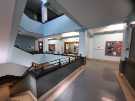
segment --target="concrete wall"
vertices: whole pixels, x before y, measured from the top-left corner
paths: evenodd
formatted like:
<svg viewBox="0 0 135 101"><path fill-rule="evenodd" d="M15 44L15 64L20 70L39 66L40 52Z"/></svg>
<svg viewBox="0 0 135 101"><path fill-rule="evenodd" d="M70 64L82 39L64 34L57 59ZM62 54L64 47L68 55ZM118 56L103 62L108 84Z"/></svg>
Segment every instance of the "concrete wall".
<svg viewBox="0 0 135 101"><path fill-rule="evenodd" d="M27 51L33 51L35 48L35 42L36 38L30 36L22 35L18 35L16 39L15 44L16 46Z"/></svg>
<svg viewBox="0 0 135 101"><path fill-rule="evenodd" d="M3 0L1 1L0 2L0 15L1 13L0 20L0 34L1 32L0 37L0 63L6 63L8 62L8 58L10 55L12 48L12 47L14 44L15 39L17 34L18 25L21 17L21 15L25 6L26 0L20 1L22 0Z"/></svg>
<svg viewBox="0 0 135 101"><path fill-rule="evenodd" d="M112 56L105 56L105 49L106 41L123 41L123 33L109 33L107 34L102 34L94 35L93 37L89 37L88 40L88 52L87 57L90 58L95 59L106 60L115 61L119 61L120 59L120 57ZM100 48L101 49L98 48L99 46Z"/></svg>
<svg viewBox="0 0 135 101"><path fill-rule="evenodd" d="M0 57L0 63L6 62L8 57L8 52L9 44L10 34L12 26L11 27L12 23L12 18L14 10L15 4L15 0L5 0L3 1L4 0L0 1L0 15L1 13L0 19L0 23L1 21L0 26L0 34L1 32L0 37L0 54L1 52Z"/></svg>
<svg viewBox="0 0 135 101"><path fill-rule="evenodd" d="M21 21L20 26L26 30L30 32L38 33L43 34L46 36L49 35L53 35L61 33L75 31L81 28L78 24L77 24L71 19L65 15L59 17L51 21L44 24L40 23L29 18L25 15L23 15Z"/></svg>
<svg viewBox="0 0 135 101"><path fill-rule="evenodd" d="M12 54L9 59L10 63L13 63L23 65L29 67L31 66L32 62L36 62L36 60L33 56L33 55L19 49L14 47L12 51Z"/></svg>
<svg viewBox="0 0 135 101"><path fill-rule="evenodd" d="M11 63L7 63L3 64L0 64L0 78L2 76L11 75L18 76L22 76L23 74L28 68L25 66L20 65Z"/></svg>

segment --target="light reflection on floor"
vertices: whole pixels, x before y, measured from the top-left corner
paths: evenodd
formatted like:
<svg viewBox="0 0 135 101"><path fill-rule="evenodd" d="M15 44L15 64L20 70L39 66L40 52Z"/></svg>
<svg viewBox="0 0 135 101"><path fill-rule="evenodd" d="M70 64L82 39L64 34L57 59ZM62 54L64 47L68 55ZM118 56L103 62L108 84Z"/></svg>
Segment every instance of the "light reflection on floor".
<svg viewBox="0 0 135 101"><path fill-rule="evenodd" d="M118 68L118 64L110 63L101 62L93 61L88 61L87 67L85 71L67 88L55 101L126 101L124 95L121 90L117 81L115 77L114 70L115 72Z"/></svg>
<svg viewBox="0 0 135 101"><path fill-rule="evenodd" d="M116 101L108 97L103 97L102 96L101 101Z"/></svg>

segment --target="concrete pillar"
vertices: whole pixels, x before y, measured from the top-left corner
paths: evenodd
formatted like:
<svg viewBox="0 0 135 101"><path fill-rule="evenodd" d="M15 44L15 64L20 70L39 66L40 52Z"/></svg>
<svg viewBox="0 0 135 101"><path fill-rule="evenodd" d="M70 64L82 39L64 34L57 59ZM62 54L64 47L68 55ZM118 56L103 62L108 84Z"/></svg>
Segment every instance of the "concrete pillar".
<svg viewBox="0 0 135 101"><path fill-rule="evenodd" d="M44 47L43 45L43 51L46 52L48 51L48 38L44 38L43 43Z"/></svg>
<svg viewBox="0 0 135 101"><path fill-rule="evenodd" d="M83 56L87 56L88 52L88 46L87 48L88 42L88 38L87 31L85 30L81 31L80 30L79 37L79 56L81 54Z"/></svg>
<svg viewBox="0 0 135 101"><path fill-rule="evenodd" d="M95 36L89 36L88 39L88 53L87 58L92 59L93 57L93 37Z"/></svg>

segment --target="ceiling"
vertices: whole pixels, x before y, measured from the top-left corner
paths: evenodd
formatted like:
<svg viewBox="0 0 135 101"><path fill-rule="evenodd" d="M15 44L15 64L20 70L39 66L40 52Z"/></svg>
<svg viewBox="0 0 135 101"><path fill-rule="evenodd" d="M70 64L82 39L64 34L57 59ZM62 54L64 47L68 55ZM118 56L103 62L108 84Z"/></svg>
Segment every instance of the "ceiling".
<svg viewBox="0 0 135 101"><path fill-rule="evenodd" d="M130 13L131 13L132 9L132 5L130 1L128 0L49 0L54 2L56 2L55 1L64 8L66 12L65 13L72 17L74 19L81 25L88 28L93 28L97 27L104 26L108 25L125 21L125 20Z"/></svg>

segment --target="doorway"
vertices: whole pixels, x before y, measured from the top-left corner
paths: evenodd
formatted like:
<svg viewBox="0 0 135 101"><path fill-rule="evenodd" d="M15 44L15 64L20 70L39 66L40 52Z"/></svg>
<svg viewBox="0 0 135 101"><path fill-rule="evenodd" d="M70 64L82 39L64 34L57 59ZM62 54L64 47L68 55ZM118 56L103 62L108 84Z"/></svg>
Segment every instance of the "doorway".
<svg viewBox="0 0 135 101"><path fill-rule="evenodd" d="M39 53L43 53L43 41L38 41L38 43Z"/></svg>
<svg viewBox="0 0 135 101"><path fill-rule="evenodd" d="M79 49L79 42L65 42L64 45L64 53L67 54L76 54L77 56Z"/></svg>

